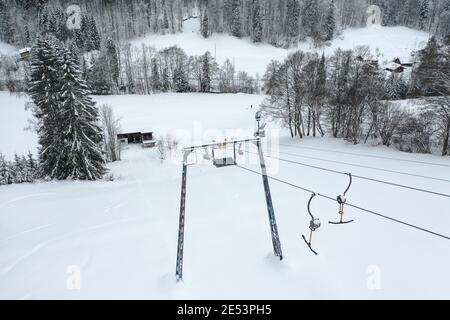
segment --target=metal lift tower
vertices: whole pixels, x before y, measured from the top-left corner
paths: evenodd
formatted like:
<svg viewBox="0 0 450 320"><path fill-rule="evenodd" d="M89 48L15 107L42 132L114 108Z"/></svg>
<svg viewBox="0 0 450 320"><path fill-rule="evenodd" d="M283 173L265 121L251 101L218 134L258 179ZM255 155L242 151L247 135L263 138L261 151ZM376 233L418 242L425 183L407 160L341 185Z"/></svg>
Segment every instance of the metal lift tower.
<svg viewBox="0 0 450 320"><path fill-rule="evenodd" d="M261 139L264 135L261 129L260 123L261 119L261 114L259 111L256 115L256 120L258 124L258 128L255 134L256 139L251 139L235 141L235 140L209 144L198 146L187 147L183 151L182 183L181 192L180 214L179 221L178 244L176 271L176 275L177 281L182 281L183 275L184 234L185 230L186 199L187 185L187 179L188 159L190 154L197 150L204 150L210 148L225 148L230 145L234 145L234 161L230 161L230 159L219 159L220 165L215 165L220 168L237 165L236 160L236 145L239 144L253 143L257 146L259 157L263 181L265 193L267 209L269 218L274 253L281 261L283 257L273 205L264 157L261 144ZM216 164L217 160L213 162Z"/></svg>

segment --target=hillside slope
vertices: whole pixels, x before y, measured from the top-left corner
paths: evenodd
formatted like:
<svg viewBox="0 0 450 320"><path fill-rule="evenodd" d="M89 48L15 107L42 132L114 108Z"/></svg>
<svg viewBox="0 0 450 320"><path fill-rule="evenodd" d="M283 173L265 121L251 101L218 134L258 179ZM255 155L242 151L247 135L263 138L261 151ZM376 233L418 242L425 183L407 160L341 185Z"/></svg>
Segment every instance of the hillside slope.
<svg viewBox="0 0 450 320"><path fill-rule="evenodd" d="M338 48L348 50L358 46L367 45L371 47L373 54L378 50L382 55L379 60L391 60L397 57L409 57L412 51L423 48L429 37L428 33L423 32L404 27L376 27L345 30L341 36L333 40L330 45L316 50L310 42L299 43L298 47L289 49L276 48L268 44L254 44L248 39L240 39L224 34L214 34L206 39L200 36L198 20L192 19L185 22L183 33L163 35L149 35L145 37L132 40L131 43L139 46L143 44L153 46L157 49L162 49L176 45L180 47L190 55L200 55L210 51L221 65L227 58L235 61L236 69L245 71L253 75L257 73L263 75L269 62L274 59L282 61L288 54L297 50L312 51L320 53L324 51L327 55L331 54Z"/></svg>
<svg viewBox="0 0 450 320"><path fill-rule="evenodd" d="M200 155L189 160L188 179L184 274L184 282L177 284L174 277L176 256L181 174L180 155L161 163L157 149L143 149L138 146L128 146L123 153L123 161L108 165L117 180L111 182L77 182L65 181L5 186L0 187L0 299L118 299L330 299L449 298L450 242L349 207L345 218L356 220L353 224L333 227L326 222L338 219L338 205L325 199L315 199L311 208L323 226L316 232L313 245L320 255L314 256L300 237L308 231L309 219L306 208L310 194L273 181L270 182L285 261L280 262L273 257L269 225L261 178L238 167L217 169ZM98 102L111 104L126 130L153 127L158 135L182 132L205 140L238 129L251 133L254 127L254 110L247 108L262 98L256 95L169 95L97 97ZM407 154L383 147L355 146L336 139L315 139L291 140L285 131L280 137L281 145L274 144L265 154L276 155L276 147L282 152L326 160L308 160L282 155L290 160L448 193L448 182L372 170L370 166L450 180L449 159L428 155ZM348 202L445 234L450 234L449 199L356 179L347 195ZM333 197L343 192L348 182L347 177L266 158L270 175ZM9 145L6 137L12 137L27 124L27 113L11 112L8 117L0 117L0 129L7 123L14 123L17 131L1 132L0 151ZM9 111L23 108L24 100L1 93L1 101L7 101ZM239 165L260 171L255 156L239 156ZM74 268L80 270L81 290L69 290ZM31 136L22 136L21 147L32 148L35 143ZM368 167L362 168L325 161L334 160ZM277 137L277 130L270 130L268 136ZM404 161L426 161L434 165ZM255 147L249 144L248 150L255 153Z"/></svg>

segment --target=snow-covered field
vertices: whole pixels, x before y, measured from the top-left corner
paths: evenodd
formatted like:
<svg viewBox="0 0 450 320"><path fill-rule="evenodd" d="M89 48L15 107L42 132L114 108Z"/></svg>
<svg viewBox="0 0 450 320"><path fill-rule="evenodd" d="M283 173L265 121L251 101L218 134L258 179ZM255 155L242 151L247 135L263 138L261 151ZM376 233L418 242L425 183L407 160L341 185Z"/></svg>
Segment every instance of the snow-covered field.
<svg viewBox="0 0 450 320"><path fill-rule="evenodd" d="M300 42L296 48L287 49L276 48L268 44L254 44L248 39L240 39L224 34L214 34L206 39L199 34L199 22L196 19L185 21L182 33L163 35L150 35L133 40L131 43L139 46L143 43L153 46L157 49L163 49L176 45L182 48L188 55L200 55L208 51L215 55L219 64L223 63L227 58L235 62L236 69L245 71L253 75L258 73L261 77L265 72L267 66L271 60L283 60L289 53L299 50L316 52L330 55L338 48L345 50L353 49L358 46L366 45L370 47L373 54L379 49L381 54L380 61L391 61L397 57L404 58L410 57L411 52L423 48L429 38L429 34L404 27L384 27L376 26L369 28L348 29L343 31L342 35L324 48L316 48L309 42Z"/></svg>
<svg viewBox="0 0 450 320"><path fill-rule="evenodd" d="M181 167L176 161L160 161L157 151L131 146L123 152L123 161L109 165L117 179L113 182L56 182L0 187L0 298L71 298L216 299L304 299L351 298L374 299L409 298L450 299L450 242L349 208L346 214L356 222L345 226L330 226L325 222L338 218L336 204L320 199L314 200L312 208L324 226L315 233L314 246L320 256L313 256L300 237L308 231L309 217L306 210L309 194L272 181L271 187L285 261L280 262L273 257L271 240L261 178L236 167L217 169L205 162L189 168L184 273L184 283L177 284L174 277L177 240ZM252 133L254 111L248 107L258 105L264 97L243 95L167 95L153 96L95 97L99 102L111 104L126 129L151 128L159 135L185 132L204 141L236 129ZM449 235L450 231L450 200L443 198L356 179L347 197L351 203ZM436 156L405 154L388 148L349 145L339 140L319 139L291 140L283 131L279 135L281 143L309 147L435 163L441 166L278 146L281 151L446 179L450 179L450 161ZM23 152L36 147L36 139L31 132L23 132L30 114L22 110L25 101L0 92L0 151L11 155L14 151ZM342 193L347 185L347 177L270 160L271 175L334 197ZM450 189L448 182L420 178L283 155L284 158L447 193ZM74 271L80 270L81 290L71 290L70 281L74 279ZM240 164L258 170L252 159L240 159ZM273 127L271 137L279 136Z"/></svg>
<svg viewBox="0 0 450 320"><path fill-rule="evenodd" d="M17 48L16 48L13 46L0 41L0 54L10 54L17 53Z"/></svg>

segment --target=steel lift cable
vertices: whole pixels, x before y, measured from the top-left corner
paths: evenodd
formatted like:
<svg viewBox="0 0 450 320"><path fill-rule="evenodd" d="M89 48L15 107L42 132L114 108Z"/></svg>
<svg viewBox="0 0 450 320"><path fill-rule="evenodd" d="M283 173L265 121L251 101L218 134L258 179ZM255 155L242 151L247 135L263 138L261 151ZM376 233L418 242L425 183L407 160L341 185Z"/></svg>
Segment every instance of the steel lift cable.
<svg viewBox="0 0 450 320"><path fill-rule="evenodd" d="M346 205L353 208L358 210L396 223L408 227L424 232L443 239L450 240L450 236L445 235L420 226L397 219L380 213L372 210L366 209L360 206L354 205L348 202ZM280 183L303 191L309 193L315 194L318 196L331 201L336 202L337 200L332 197L323 194L317 193L311 190L300 186L272 176L266 176L272 180ZM260 173L251 169L238 165L236 167L255 174L257 175L261 175Z"/></svg>

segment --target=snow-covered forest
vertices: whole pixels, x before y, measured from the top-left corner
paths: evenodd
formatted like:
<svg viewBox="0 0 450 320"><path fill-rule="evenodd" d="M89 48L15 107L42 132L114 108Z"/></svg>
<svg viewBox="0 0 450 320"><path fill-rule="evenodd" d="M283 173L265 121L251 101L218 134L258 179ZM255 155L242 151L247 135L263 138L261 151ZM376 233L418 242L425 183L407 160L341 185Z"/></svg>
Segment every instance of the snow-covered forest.
<svg viewBox="0 0 450 320"><path fill-rule="evenodd" d="M197 15L201 17L202 33L206 36L213 32L223 32L239 37L249 37L256 42L264 41L276 45L287 45L311 36L317 41L330 40L339 30L365 26L367 19L365 12L369 5L375 4L381 8L383 16L383 26L395 26L399 25L431 32L439 36L444 36L450 32L450 2L446 0L406 0L401 2L394 0L255 0L119 0L115 1L101 0L84 0L78 1L83 13L82 29L78 32L72 33L65 29L67 19L66 8L71 1L57 0L1 0L0 5L0 14L2 21L0 28L0 39L5 42L21 46L31 45L37 34L45 32L53 33L60 39L75 38L79 46L85 49L95 48L100 40L111 38L117 42L151 33L173 33L181 31L184 20Z"/></svg>

